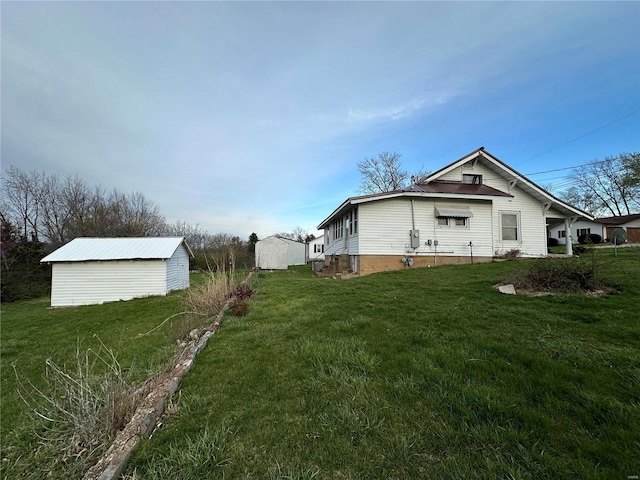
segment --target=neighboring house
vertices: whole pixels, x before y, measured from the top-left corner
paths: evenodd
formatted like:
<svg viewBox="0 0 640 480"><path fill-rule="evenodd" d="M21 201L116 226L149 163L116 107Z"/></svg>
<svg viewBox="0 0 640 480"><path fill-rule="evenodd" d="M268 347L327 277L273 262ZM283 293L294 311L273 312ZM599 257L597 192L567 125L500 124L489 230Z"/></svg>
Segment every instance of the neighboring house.
<svg viewBox="0 0 640 480"><path fill-rule="evenodd" d="M97 304L153 295L165 295L171 291L189 288L189 258L194 256L183 237L157 237L85 238L79 237L56 250L42 259L40 263L50 263L52 267L51 307Z"/></svg>
<svg viewBox="0 0 640 480"><path fill-rule="evenodd" d="M324 260L324 236L320 236L311 240L307 243L307 262L319 260Z"/></svg>
<svg viewBox="0 0 640 480"><path fill-rule="evenodd" d="M599 218L595 220L602 224L604 229L602 234L603 238L609 239L612 231L616 228L623 228L627 233L627 243L640 243L640 213L630 215Z"/></svg>
<svg viewBox="0 0 640 480"><path fill-rule="evenodd" d="M516 250L524 257L545 257L547 253L547 225L564 224L567 230L579 219L594 220L590 215L560 200L486 151L480 148L404 189L377 194L348 198L318 225L318 229L325 231L325 261L329 272L348 270L364 274L416 266L433 266L445 263L469 263L473 261L489 261L494 257ZM573 253L569 242L566 253Z"/></svg>
<svg viewBox="0 0 640 480"><path fill-rule="evenodd" d="M286 269L291 265L303 265L306 263L305 252L305 244L290 239L277 236L271 236L257 242L255 246L255 255L256 267L263 269Z"/></svg>
<svg viewBox="0 0 640 480"><path fill-rule="evenodd" d="M585 220L578 220L570 226L569 235L572 239L574 244L578 243L578 239L581 235L592 234L596 234L601 236L603 242L607 236L603 233L604 227L598 218L593 221ZM565 223L551 225L548 230L549 234L549 238L553 238L557 240L559 245L566 245L567 231Z"/></svg>

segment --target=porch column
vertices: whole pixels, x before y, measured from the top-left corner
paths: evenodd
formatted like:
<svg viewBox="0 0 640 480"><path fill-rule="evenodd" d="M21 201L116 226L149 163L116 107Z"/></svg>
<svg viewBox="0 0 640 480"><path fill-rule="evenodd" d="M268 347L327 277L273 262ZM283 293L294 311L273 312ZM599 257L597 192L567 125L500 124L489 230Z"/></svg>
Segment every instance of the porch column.
<svg viewBox="0 0 640 480"><path fill-rule="evenodd" d="M568 255L573 255L572 245L571 224L569 217L564 219L565 233L565 238L566 248L565 253Z"/></svg>

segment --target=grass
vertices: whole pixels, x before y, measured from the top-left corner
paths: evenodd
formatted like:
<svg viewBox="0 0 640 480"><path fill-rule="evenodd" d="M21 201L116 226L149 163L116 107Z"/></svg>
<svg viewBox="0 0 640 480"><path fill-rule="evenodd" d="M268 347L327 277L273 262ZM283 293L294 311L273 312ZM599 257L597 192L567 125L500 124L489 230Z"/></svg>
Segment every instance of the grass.
<svg viewBox="0 0 640 480"><path fill-rule="evenodd" d="M389 272L339 282L313 276L307 267L260 274L246 316L225 318L222 328L200 354L183 382L175 413L133 454L125 479L169 478L348 479L371 478L623 478L640 474L640 323L637 317L640 294L640 256L637 248L597 251L595 257L560 261L593 262L600 280L617 288L616 293L596 298L579 295L532 297L500 295L492 286L535 261L528 260ZM17 360L34 379L42 375L44 358L68 359L77 342L91 343L95 332L108 346L115 346L121 365L157 365L167 361L175 345L166 331L135 339L181 308L180 295L74 309L47 310L44 302L24 302L2 306L2 434L3 478L17 478L17 451L30 455L19 434L21 414L6 366ZM32 473L28 478L45 477L35 458L26 459Z"/></svg>
<svg viewBox="0 0 640 480"><path fill-rule="evenodd" d="M128 478L160 478L159 464L181 462L179 455L198 444L199 438L215 434L216 467L199 477L199 461L183 462L173 478L623 478L640 473L640 332L637 301L640 295L640 257L637 250L612 252L598 251L598 275L620 292L595 299L579 295L540 297L502 296L491 286L531 261L522 261L389 272L340 282L313 277L307 268L263 274L246 317L225 319L224 328L201 354L184 382L176 415L166 418L165 425L135 453L127 473Z"/></svg>
<svg viewBox="0 0 640 480"><path fill-rule="evenodd" d="M88 392L90 384L96 383L92 377L105 374L115 365L100 361L97 355L104 355L107 350L113 352L123 377L132 383L143 381L151 374L166 370L170 367L177 349L176 339L183 338L194 327L206 320L202 317L179 315L162 324L170 316L183 310L184 292L175 292L165 297L154 297L96 305L55 309L49 308L49 298L2 304L0 354L1 383L0 408L1 413L0 430L2 450L1 478L42 478L46 476L79 478L100 449L91 456L88 451L71 458L50 440L58 434L47 430L50 424L34 421L34 408L51 413L51 406L36 392L36 388L49 395L62 384L51 385L52 373L58 379L65 377L68 381L61 387L70 391L80 384ZM21 395L33 401L30 409L25 405ZM204 280L196 276L194 283L199 284ZM75 383L78 375L82 375L82 382Z"/></svg>

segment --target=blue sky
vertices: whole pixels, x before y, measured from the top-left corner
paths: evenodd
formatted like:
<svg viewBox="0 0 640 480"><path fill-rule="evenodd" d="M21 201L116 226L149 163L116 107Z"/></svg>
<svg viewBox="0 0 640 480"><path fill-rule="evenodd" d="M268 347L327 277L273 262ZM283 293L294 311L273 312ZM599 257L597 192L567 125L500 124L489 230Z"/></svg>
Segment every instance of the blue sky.
<svg viewBox="0 0 640 480"><path fill-rule="evenodd" d="M348 196L356 195L360 182L356 162L384 151L401 153L405 170L436 170L481 146L523 174L574 166L617 153L640 150L640 2L67 2L1 2L1 7L2 166L79 176L91 184L125 192L139 191L158 204L166 220L197 224L212 233L264 236L301 227L310 231ZM530 177L545 186L561 185L568 170Z"/></svg>

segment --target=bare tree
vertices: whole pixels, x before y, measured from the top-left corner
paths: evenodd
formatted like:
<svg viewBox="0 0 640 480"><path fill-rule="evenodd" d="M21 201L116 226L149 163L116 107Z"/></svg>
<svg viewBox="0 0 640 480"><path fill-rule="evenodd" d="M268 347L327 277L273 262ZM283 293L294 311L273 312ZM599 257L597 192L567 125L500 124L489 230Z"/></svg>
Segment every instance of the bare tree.
<svg viewBox="0 0 640 480"><path fill-rule="evenodd" d="M20 235L24 238L28 238L30 233L33 238L37 240L39 235L40 195L42 180L44 174L40 174L35 171L28 173L20 170L11 165L4 173L2 185L2 195L6 210L5 214L20 230Z"/></svg>
<svg viewBox="0 0 640 480"><path fill-rule="evenodd" d="M375 158L367 158L357 163L361 176L361 184L359 191L364 194L369 194L385 192L399 189L406 185L409 173L401 168L400 159L401 155L397 153L393 153L383 152Z"/></svg>
<svg viewBox="0 0 640 480"><path fill-rule="evenodd" d="M575 184L562 194L564 198L586 209L596 215L605 215L618 216L631 214L634 208L639 206L638 199L640 192L640 186L633 166L637 167L640 154L624 154L613 157L606 157L601 161L593 162L575 169L571 177Z"/></svg>
<svg viewBox="0 0 640 480"><path fill-rule="evenodd" d="M358 191L363 194L372 194L386 192L405 188L409 182L413 184L427 176L430 172L423 167L410 176L407 171L402 169L400 159L401 155L397 153L393 153L383 152L375 158L368 158L358 162L357 165L361 175L361 185Z"/></svg>

